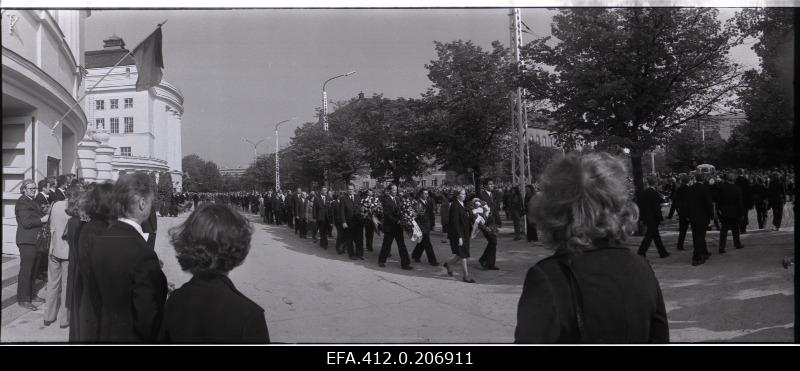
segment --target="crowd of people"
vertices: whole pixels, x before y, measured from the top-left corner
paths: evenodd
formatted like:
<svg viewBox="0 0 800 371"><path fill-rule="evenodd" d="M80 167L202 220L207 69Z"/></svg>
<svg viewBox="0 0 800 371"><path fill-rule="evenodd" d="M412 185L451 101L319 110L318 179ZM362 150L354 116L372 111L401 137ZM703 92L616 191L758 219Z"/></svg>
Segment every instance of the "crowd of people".
<svg viewBox="0 0 800 371"><path fill-rule="evenodd" d="M239 292L227 275L234 268L243 263L249 251L252 227L246 218L228 206L214 203L199 205L184 223L170 230L170 240L181 268L193 275L192 279L181 287L171 292L154 248L156 228L155 188L151 178L144 173L122 174L116 182L84 185L72 176L58 176L55 190L47 194L31 180L24 180L15 210L18 225L16 239L21 258L18 280L17 303L32 312L39 309L36 304L46 303L44 325L49 326L57 320L62 328L69 327L69 341L85 343L156 343L186 343L201 342L224 343L266 343L270 341L263 309ZM46 299L39 298L33 284L40 260L47 266Z"/></svg>
<svg viewBox="0 0 800 371"><path fill-rule="evenodd" d="M571 154L554 160L542 175L539 185L527 185L524 198L519 188L499 189L488 179L479 188L451 186L415 189L390 184L383 189L360 190L350 183L344 192L304 189L258 192L193 193L187 192L172 194L167 208L157 206L155 185L145 173L123 174L115 183L85 184L72 174L39 181L24 180L15 211L18 225L16 237L21 259L17 297L18 305L34 311L47 302L43 325L69 327L70 342L239 342L269 343L269 336L263 309L239 292L227 274L244 262L249 250L253 227L239 210L259 215L263 223L290 227L299 238L310 239L326 250L332 237L335 252L362 261L365 251L374 251L374 238L383 235L376 263L384 268L396 244L401 268L408 270L424 256L431 266L442 266L451 277L455 268L460 269L462 282L476 283L469 270L472 240L481 232L487 243L477 261L484 270L497 270L498 231L503 222L501 210L514 226L514 240L522 240L523 221L527 220L527 241L542 240L555 253L528 270L518 308L516 342L667 342L669 337L663 297L652 269L643 257L654 242L661 257L670 256L659 235L665 201L670 200L669 219L677 212L679 223L677 250L684 250L685 237L691 226L694 265L703 264L710 255L704 238L714 224L720 232L719 253L726 253L727 232L732 232L734 248L745 248L738 237L748 229L748 213L755 208L759 228L764 228L771 210L773 230L779 230L786 196L793 193L790 173L737 170L687 173L669 177L649 176L637 201L631 198L626 168L621 160L605 153ZM193 275L191 280L175 291L169 286L154 248L157 229L157 209L160 216L175 215L175 210L194 210L183 223L168 232L180 267ZM445 234L452 256L442 261L434 252L430 235L438 226ZM623 243L636 229L640 222L646 229L638 252L629 251ZM46 298L38 297L33 282L45 270ZM415 243L409 254L406 238Z"/></svg>

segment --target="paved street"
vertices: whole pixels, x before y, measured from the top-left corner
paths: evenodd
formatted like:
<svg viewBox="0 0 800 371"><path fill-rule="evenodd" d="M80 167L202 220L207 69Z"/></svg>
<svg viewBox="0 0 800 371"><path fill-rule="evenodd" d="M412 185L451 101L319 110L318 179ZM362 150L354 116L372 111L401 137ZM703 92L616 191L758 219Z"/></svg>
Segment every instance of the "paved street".
<svg viewBox="0 0 800 371"><path fill-rule="evenodd" d="M401 271L396 250L384 269L376 266L380 237L375 237L376 252L365 252L367 260L355 262L335 253L332 245L326 252L308 240L299 239L287 226L265 226L251 216L255 229L251 252L244 264L232 272L231 277L239 290L265 308L271 339L276 342L318 343L429 342L508 343L513 341L517 303L526 269L551 252L540 245L512 241L508 221L501 232L498 260L499 271L482 271L472 262L476 284L461 283L459 272L454 279L446 275L444 268L416 262L413 271ZM794 312L794 267L783 269L781 258L793 255L793 228L784 228L779 232L755 231L742 236L745 249L735 251L731 246L725 255L716 254L717 231L709 231L709 249L714 254L704 266L691 267L691 236L687 252L674 251L676 238L675 221L667 220L664 227L664 241L672 255L660 260L653 245L648 254L664 293L672 342L789 342L793 340ZM42 311L21 313L19 306L13 305L3 310L2 342L67 341L67 330L54 325L42 327ZM185 214L177 218L160 218L157 249L169 281L178 287L190 278L179 269L165 231L186 218ZM449 256L449 249L436 232L432 238L440 262ZM481 238L473 241L472 256L479 256L486 242ZM630 245L638 244L639 238L633 238Z"/></svg>

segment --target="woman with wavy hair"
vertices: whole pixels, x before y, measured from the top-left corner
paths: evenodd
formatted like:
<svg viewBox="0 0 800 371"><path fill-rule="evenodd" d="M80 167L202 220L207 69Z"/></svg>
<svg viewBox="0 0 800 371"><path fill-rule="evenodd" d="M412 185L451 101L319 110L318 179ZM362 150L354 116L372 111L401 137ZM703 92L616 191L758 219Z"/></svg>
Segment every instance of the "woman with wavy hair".
<svg viewBox="0 0 800 371"><path fill-rule="evenodd" d="M249 252L252 233L252 227L245 217L227 206L218 204L203 204L194 211L183 224L170 230L171 242L175 249L178 262L183 270L192 274L193 278L178 289L171 293L165 306L163 322L159 336L159 341L171 343L269 343L269 337L263 309L236 289L227 274L234 268L242 264Z"/></svg>
<svg viewBox="0 0 800 371"><path fill-rule="evenodd" d="M541 184L541 193L535 196L533 204L533 216L546 245L555 250L553 256L540 261L527 272L518 308L515 338L517 343L663 343L669 340L665 306L659 284L652 269L646 261L622 244L635 228L639 211L629 197L626 182L627 170L622 161L606 153L591 153L586 155L571 154L554 160L545 171Z"/></svg>

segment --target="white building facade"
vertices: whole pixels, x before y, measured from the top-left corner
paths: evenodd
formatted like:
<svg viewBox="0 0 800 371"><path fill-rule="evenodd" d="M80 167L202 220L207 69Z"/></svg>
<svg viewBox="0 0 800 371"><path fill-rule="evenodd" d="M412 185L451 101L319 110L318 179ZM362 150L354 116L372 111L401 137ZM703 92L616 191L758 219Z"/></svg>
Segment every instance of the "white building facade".
<svg viewBox="0 0 800 371"><path fill-rule="evenodd" d="M99 132L98 136L102 143L98 155L111 157L110 167L97 170L101 173L109 172L111 179L116 179L121 172L143 171L148 172L170 172L174 188L180 192L182 183L182 161L181 138L183 107L184 98L179 89L163 79L160 84L145 91L136 91L137 71L133 58L129 55L124 42L120 37L112 36L104 41L104 49L86 52L87 86L91 87L105 75L109 74L92 90L84 103L84 108L90 126ZM111 68L122 59L116 68Z"/></svg>
<svg viewBox="0 0 800 371"><path fill-rule="evenodd" d="M92 14L87 10L50 10L2 9L2 107L3 194L2 207L3 233L3 253L18 254L15 242L16 221L14 210L17 199L21 196L20 187L24 178L38 181L47 177L71 173L82 177L82 162L91 167L96 166L81 156L93 159L94 153L83 153L82 146L86 142L93 142L92 132L87 130L87 116L78 101L85 91L85 83L82 74L84 43L84 21Z"/></svg>

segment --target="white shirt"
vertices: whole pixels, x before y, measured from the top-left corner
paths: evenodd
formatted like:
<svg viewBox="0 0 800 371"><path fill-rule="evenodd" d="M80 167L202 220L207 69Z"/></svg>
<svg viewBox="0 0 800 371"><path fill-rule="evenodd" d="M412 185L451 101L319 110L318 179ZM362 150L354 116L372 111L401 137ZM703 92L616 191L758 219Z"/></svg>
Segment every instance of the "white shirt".
<svg viewBox="0 0 800 371"><path fill-rule="evenodd" d="M129 225L135 229L143 238L146 242L147 241L149 237L149 233L144 233L142 229L140 224L130 219L124 218L118 218L118 221L125 223Z"/></svg>

